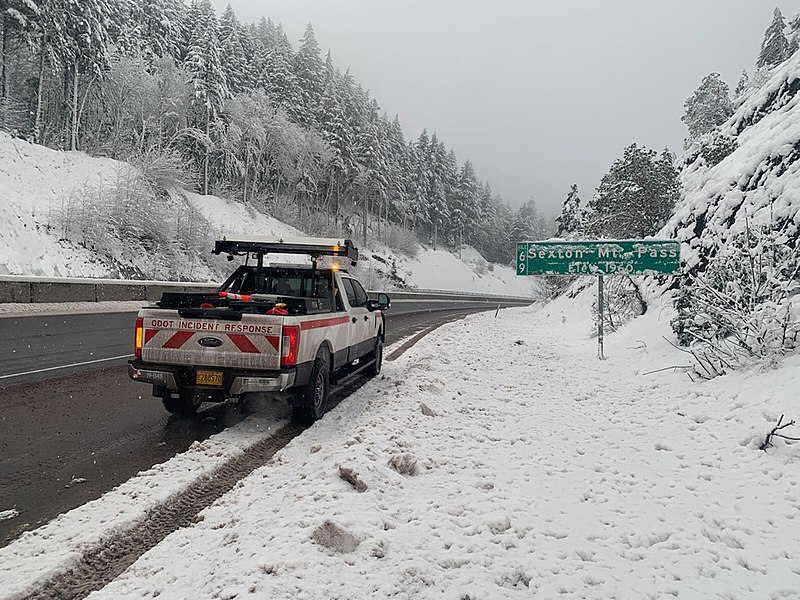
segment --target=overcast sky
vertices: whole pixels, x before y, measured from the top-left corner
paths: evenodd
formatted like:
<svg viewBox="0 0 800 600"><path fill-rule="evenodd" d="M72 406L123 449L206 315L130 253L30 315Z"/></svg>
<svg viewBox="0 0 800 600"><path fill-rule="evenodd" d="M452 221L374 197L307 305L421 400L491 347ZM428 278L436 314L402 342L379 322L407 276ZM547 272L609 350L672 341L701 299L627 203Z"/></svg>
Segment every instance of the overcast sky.
<svg viewBox="0 0 800 600"><path fill-rule="evenodd" d="M350 70L390 116L398 113L408 140L418 136L423 127L436 132L461 162L470 158L480 178L491 183L493 190L515 207L532 196L542 211L556 213L573 182L578 184L585 203L613 162L633 141L659 150L666 146L679 153L686 131L682 121L683 103L709 72L718 71L734 89L744 67L751 71L776 5L790 18L800 4L782 0L230 0L239 18L247 23L265 16L282 25L296 48L307 23L311 21L323 52L330 48L336 65ZM214 0L220 14L229 0Z"/></svg>

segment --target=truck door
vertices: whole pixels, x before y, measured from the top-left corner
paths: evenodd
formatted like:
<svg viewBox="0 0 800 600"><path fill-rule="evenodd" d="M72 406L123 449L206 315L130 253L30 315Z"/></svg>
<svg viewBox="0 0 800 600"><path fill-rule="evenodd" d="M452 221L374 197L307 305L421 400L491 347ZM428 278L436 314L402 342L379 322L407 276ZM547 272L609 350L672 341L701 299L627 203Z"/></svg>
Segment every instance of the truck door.
<svg viewBox="0 0 800 600"><path fill-rule="evenodd" d="M360 299L355 286L359 283L347 277L341 277L342 285L345 292L347 302L349 306L348 313L350 317L350 323L348 329L348 362L352 361L360 357L363 353L364 344L369 328L369 312L366 307L366 294L364 294L364 300Z"/></svg>
<svg viewBox="0 0 800 600"><path fill-rule="evenodd" d="M369 311L366 307L369 299L367 294L360 282L352 278L351 282L354 288L359 306L364 308L366 312L361 318L363 322L362 338L360 342L360 355L365 355L371 353L374 349L377 332L377 319L374 311Z"/></svg>

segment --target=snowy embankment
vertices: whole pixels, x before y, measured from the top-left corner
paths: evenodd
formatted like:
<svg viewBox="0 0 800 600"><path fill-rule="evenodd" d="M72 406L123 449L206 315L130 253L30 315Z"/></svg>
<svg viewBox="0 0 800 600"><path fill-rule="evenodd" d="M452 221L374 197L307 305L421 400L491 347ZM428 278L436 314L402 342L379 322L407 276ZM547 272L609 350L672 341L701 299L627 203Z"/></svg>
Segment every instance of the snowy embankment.
<svg viewBox="0 0 800 600"><path fill-rule="evenodd" d="M671 594L694 597L800 594L800 569L791 559L799 551L797 448L779 443L767 453L756 448L781 411L797 414L800 404L793 393L800 381L797 356L775 372L738 374L698 385L671 371L644 375L647 371L684 362L682 355L659 337L669 328L656 309L609 338L607 362L596 361L594 344L587 338L590 293L582 295L579 308L564 299L542 310L518 309L480 315L444 327L385 368L384 378L368 384L208 511L199 525L177 532L141 559L127 574L91 598L179 597L361 598L365 597L444 598L527 597L532 589L546 597L661 597ZM340 477L340 468L353 470L366 489L361 493Z"/></svg>
<svg viewBox="0 0 800 600"><path fill-rule="evenodd" d="M789 357L782 365L694 383L682 371L652 371L686 363L685 355L668 344L670 309L657 306L607 339L607 361L597 361L595 343L588 338L590 289L574 300L561 299L542 309L513 309L475 315L443 327L385 366L383 376L368 383L205 512L197 525L174 533L140 559L124 575L89 598L193 597L314 598L447 598L554 597L797 598L800 594L800 569L794 559L800 550L799 447L778 439L766 452L757 448L779 417L800 418L800 356Z"/></svg>
<svg viewBox="0 0 800 600"><path fill-rule="evenodd" d="M533 296L534 281L528 277L517 277L513 268L488 263L474 248L465 246L461 256L442 250L422 249L416 258L398 256L397 261L398 273L411 287L421 289L459 291L466 291L527 297Z"/></svg>
<svg viewBox="0 0 800 600"><path fill-rule="evenodd" d="M56 152L42 146L26 143L0 131L0 188L2 195L0 206L0 274L55 276L59 277L104 276L107 272L106 265L98 264L95 256L89 250L76 247L60 240L57 232L47 230L53 211L58 210L74 190L78 190L85 184L96 184L104 180L111 180L122 163L110 159L94 158L78 152Z"/></svg>
<svg viewBox="0 0 800 600"><path fill-rule="evenodd" d="M92 157L80 152L61 152L25 142L0 132L0 188L3 200L0 204L0 275L15 275L57 277L98 277L129 278L138 273L150 278L177 278L201 281L218 280L229 272L230 266L223 258L209 258L210 248L198 248L204 259L199 261L189 250L182 259L173 257L177 264L162 264L158 257L133 243L131 238L114 240L112 233L92 231L90 225L82 223L103 206L104 194L116 186L130 165L112 159ZM414 260L385 248L361 248L362 259L357 272L370 287L384 287L393 262L402 287L478 292L522 296L531 295L530 281L517 279L512 268L489 264L472 249L466 248L462 259L448 252L422 249ZM304 235L300 231L252 208L220 197L183 191L157 201L168 220L162 227L173 234L185 236L201 226L193 215L199 215L207 222L209 231L197 231L212 237L237 233L270 237ZM87 239L102 238L104 252L91 251L92 244L79 245L63 239L67 221L74 230L86 230Z"/></svg>

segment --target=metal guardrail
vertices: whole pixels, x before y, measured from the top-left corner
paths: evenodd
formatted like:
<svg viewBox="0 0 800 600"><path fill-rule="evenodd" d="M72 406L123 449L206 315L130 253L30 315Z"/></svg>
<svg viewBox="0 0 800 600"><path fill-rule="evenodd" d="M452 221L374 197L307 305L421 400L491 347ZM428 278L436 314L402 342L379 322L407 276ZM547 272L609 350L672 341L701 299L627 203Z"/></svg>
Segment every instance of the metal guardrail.
<svg viewBox="0 0 800 600"><path fill-rule="evenodd" d="M148 281L80 278L49 278L0 275L0 303L42 303L118 301L158 301L164 291L215 291L218 286L213 282L205 283ZM438 300L485 302L500 302L510 304L529 304L533 302L532 298L470 292L431 290L386 290L395 301L412 300ZM370 295L377 294L377 291L369 291Z"/></svg>
<svg viewBox="0 0 800 600"><path fill-rule="evenodd" d="M180 283L149 281L67 278L49 278L6 276L0 276L0 303L38 303L71 302L126 301L138 300L147 301L159 300L163 291L200 291L217 289L214 284Z"/></svg>

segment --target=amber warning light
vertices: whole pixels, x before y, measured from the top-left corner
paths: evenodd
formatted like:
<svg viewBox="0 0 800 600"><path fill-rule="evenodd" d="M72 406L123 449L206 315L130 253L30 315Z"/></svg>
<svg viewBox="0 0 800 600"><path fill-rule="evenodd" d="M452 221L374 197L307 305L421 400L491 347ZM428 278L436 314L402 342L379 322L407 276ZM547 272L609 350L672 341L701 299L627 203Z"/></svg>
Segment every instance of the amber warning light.
<svg viewBox="0 0 800 600"><path fill-rule="evenodd" d="M141 358L143 341L143 317L137 317L135 324L135 335L134 354L136 358Z"/></svg>

